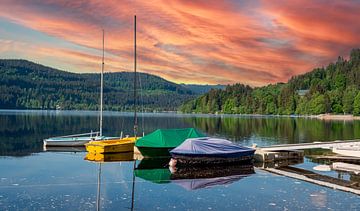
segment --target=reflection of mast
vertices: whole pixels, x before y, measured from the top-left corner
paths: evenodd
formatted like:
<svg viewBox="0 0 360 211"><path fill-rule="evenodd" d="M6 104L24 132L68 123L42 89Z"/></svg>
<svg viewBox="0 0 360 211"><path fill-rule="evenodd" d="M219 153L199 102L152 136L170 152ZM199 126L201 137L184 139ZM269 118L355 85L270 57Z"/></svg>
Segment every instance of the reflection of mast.
<svg viewBox="0 0 360 211"><path fill-rule="evenodd" d="M135 184L135 172L134 172L136 165L136 160L134 160L133 171L132 186L132 196L131 207L131 211L135 210L134 209L134 200Z"/></svg>
<svg viewBox="0 0 360 211"><path fill-rule="evenodd" d="M137 82L137 78L136 67L137 63L136 48L136 14L134 17L134 133L135 139L137 136L138 123L137 118L137 113L136 109L137 105L137 86L136 88ZM135 172L134 172L136 165L136 159L134 159L133 171L132 186L132 196L131 207L131 211L135 210L134 209L134 199L135 181Z"/></svg>
<svg viewBox="0 0 360 211"><path fill-rule="evenodd" d="M98 178L97 194L97 205L96 210L99 211L100 209L100 205L101 193L100 189L101 185L101 163L99 163Z"/></svg>

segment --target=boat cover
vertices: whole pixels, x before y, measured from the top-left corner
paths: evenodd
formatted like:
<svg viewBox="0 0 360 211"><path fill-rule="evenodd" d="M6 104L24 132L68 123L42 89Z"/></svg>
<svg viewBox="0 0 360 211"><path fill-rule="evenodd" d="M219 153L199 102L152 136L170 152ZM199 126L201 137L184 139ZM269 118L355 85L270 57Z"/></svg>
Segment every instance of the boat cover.
<svg viewBox="0 0 360 211"><path fill-rule="evenodd" d="M190 138L185 141L180 145L174 149L169 152L173 155L197 156L216 155L222 155L226 157L228 155L252 155L255 150L251 148L245 147L235 144L230 141L223 139L214 138L208 137L204 137L200 138Z"/></svg>
<svg viewBox="0 0 360 211"><path fill-rule="evenodd" d="M186 140L186 139L191 138L205 137L205 135L196 129L194 128L185 128L181 129L159 129L137 140L135 144L138 147L142 147L163 148L174 148L178 146Z"/></svg>

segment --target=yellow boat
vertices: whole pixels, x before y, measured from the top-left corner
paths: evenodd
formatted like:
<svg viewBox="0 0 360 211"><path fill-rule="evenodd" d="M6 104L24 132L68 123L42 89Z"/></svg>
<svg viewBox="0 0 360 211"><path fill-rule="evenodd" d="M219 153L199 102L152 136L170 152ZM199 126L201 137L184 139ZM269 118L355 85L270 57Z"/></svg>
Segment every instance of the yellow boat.
<svg viewBox="0 0 360 211"><path fill-rule="evenodd" d="M99 141L92 141L86 144L85 143L86 150L90 153L96 154L109 153L129 152L133 152L134 151L134 147L135 141L139 138L135 137L128 137L120 139L115 139Z"/></svg>
<svg viewBox="0 0 360 211"><path fill-rule="evenodd" d="M134 160L133 156L134 156L133 152L125 152L121 153L115 153L101 154L87 153L84 159L89 161L98 162L111 162L128 161L132 161Z"/></svg>

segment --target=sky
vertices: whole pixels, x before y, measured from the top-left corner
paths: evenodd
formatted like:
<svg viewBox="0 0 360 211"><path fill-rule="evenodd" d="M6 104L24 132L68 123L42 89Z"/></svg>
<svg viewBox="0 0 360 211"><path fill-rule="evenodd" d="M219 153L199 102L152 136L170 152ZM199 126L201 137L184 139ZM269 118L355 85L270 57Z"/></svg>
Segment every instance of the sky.
<svg viewBox="0 0 360 211"><path fill-rule="evenodd" d="M279 82L285 82L293 76L310 71L314 68L325 66L329 63L336 61L339 55L347 59L351 49L360 47L360 0L337 1L327 0L302 1L298 0L277 0L273 1L249 0L181 0L68 0L0 0L0 58L11 59L25 59L67 71L82 73L89 72L101 72L102 28L105 32L105 72L133 71L134 39L134 15L137 15L137 41L138 71L157 75L171 81L178 83L207 84L226 84L241 83L253 86L262 86Z"/></svg>

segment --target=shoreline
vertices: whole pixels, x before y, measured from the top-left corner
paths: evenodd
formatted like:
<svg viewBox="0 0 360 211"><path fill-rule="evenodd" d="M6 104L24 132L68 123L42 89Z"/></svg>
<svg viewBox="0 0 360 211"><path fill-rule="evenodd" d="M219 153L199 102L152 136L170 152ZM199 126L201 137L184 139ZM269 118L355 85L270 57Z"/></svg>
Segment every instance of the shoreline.
<svg viewBox="0 0 360 211"><path fill-rule="evenodd" d="M232 114L214 113L216 114L208 113L209 114L203 113L185 113L174 111L158 111L154 112L145 112L142 114L151 115L155 114L166 115L166 114L173 115L198 116L202 117L206 116L223 117L249 117L260 118L264 117L291 118L302 118L317 119L327 121L332 120L345 121L349 121L360 120L360 116L356 116L348 114L330 114L308 115L289 115L257 114ZM53 110L31 109L0 109L0 113L20 113L24 112L33 113L43 113L43 112L56 114L65 113L74 113L81 114L77 112L81 112L84 114L97 115L98 111L94 110ZM134 111L104 111L106 116L112 113L116 113L128 115L132 115Z"/></svg>
<svg viewBox="0 0 360 211"><path fill-rule="evenodd" d="M348 115L331 114L319 114L321 115L316 115L315 118L322 120L340 120L347 121L360 120L360 116Z"/></svg>

